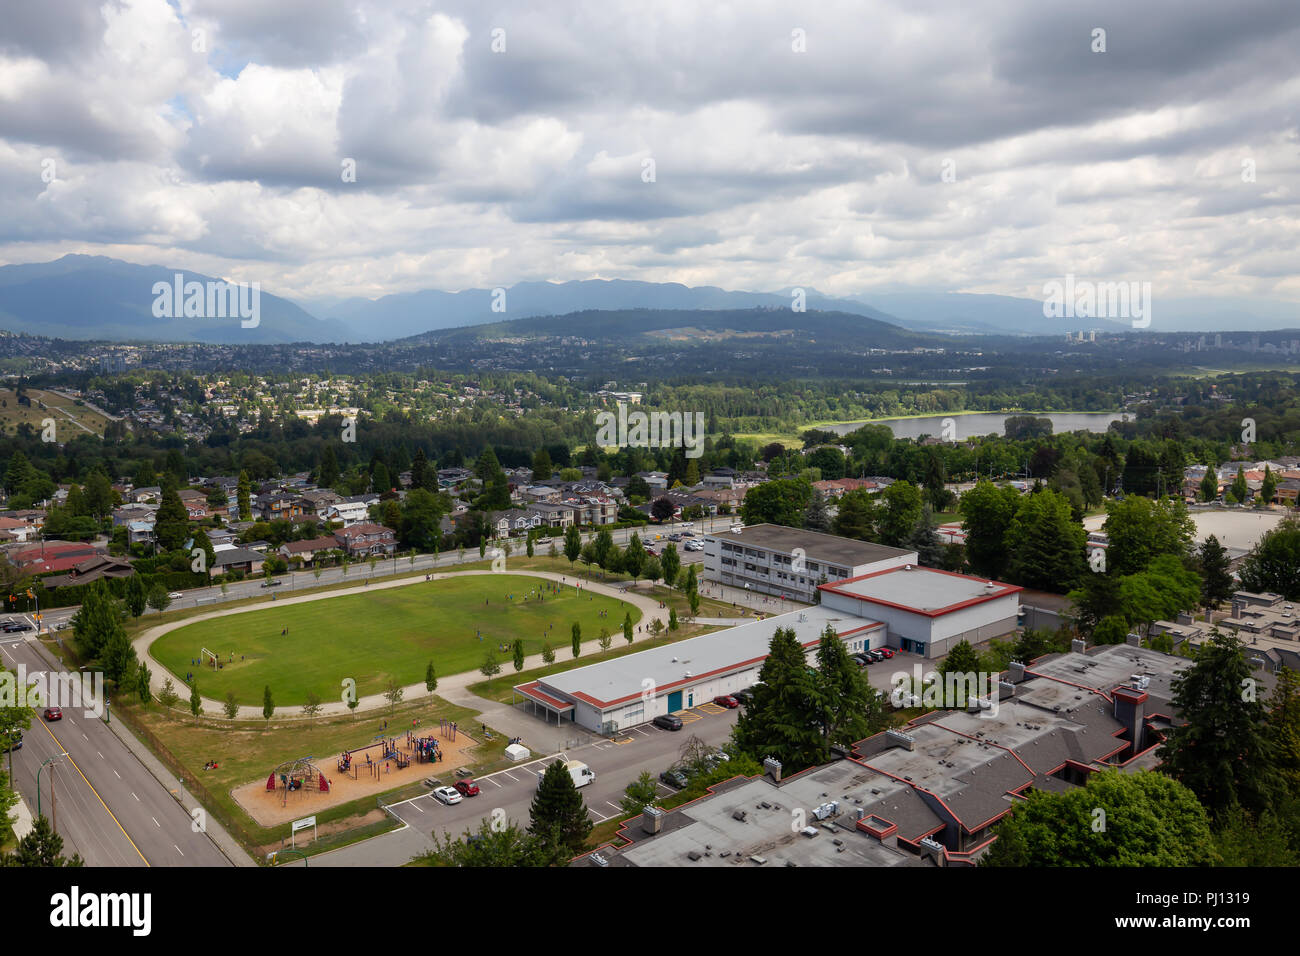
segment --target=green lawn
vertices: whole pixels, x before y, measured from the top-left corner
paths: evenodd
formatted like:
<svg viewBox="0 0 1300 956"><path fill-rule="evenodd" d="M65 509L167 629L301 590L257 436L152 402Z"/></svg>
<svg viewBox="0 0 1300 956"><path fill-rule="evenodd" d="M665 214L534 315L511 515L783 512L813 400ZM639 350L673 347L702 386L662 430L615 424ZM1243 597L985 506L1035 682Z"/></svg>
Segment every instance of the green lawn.
<svg viewBox="0 0 1300 956"><path fill-rule="evenodd" d="M523 595L548 583L535 578L503 574L463 576L293 605L272 605L179 628L153 643L152 655L180 678L193 670L202 696L221 700L232 690L242 705L260 704L264 686L270 686L277 706L301 705L313 691L326 701L339 700L343 679L354 678L359 696L382 692L391 678L404 685L423 681L427 663L432 659L439 677L477 669L496 644L523 638L526 655L540 653L544 642L568 655L573 621L580 623L583 641L594 639L607 626L619 641L624 613L631 611L634 624L641 618L637 609L616 599L576 592L572 589L523 602ZM219 654L227 661L221 671L191 665L203 646ZM509 654L498 655L504 670L511 670ZM603 620L597 613L605 608L609 613Z"/></svg>

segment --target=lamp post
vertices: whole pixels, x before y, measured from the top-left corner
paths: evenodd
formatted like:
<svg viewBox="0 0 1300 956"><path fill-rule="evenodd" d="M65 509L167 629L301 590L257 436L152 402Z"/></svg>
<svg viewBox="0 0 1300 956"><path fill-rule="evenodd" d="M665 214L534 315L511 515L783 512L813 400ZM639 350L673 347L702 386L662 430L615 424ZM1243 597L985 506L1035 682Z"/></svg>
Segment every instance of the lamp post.
<svg viewBox="0 0 1300 956"><path fill-rule="evenodd" d="M46 765L67 755L66 751L63 751L58 754L53 755L45 760L38 769L36 782L37 788L37 816L41 817L41 800L40 775ZM51 795L53 807L52 814L53 814L52 825L53 830L57 833L57 825L56 821L57 805L55 798L53 778L53 770L52 768L51 789Z"/></svg>

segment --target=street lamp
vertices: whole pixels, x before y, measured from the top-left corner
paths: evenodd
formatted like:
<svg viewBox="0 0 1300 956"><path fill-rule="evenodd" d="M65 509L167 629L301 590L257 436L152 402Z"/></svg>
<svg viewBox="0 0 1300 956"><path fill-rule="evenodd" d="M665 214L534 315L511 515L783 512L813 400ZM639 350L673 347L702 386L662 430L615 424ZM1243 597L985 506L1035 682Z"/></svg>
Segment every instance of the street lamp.
<svg viewBox="0 0 1300 956"><path fill-rule="evenodd" d="M46 765L52 762L68 755L65 750L57 754L53 755L45 760L38 769L36 782L37 790L37 816L41 817L41 800L40 775ZM56 815L57 811L57 803L55 798L53 778L53 771L52 769L51 788L51 795L53 807L52 814L52 827L56 833L57 831Z"/></svg>

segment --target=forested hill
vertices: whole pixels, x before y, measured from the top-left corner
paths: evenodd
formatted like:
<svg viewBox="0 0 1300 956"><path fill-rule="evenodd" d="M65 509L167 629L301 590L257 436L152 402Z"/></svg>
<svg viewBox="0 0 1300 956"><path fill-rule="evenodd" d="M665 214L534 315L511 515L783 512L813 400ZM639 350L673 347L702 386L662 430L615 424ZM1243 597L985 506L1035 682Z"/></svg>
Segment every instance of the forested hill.
<svg viewBox="0 0 1300 956"><path fill-rule="evenodd" d="M954 340L945 336L918 334L880 320L842 312L794 312L789 307L721 310L667 310L637 309L575 312L560 316L535 317L431 332L401 340L403 344L441 343L451 345L471 342L580 341L593 344L677 348L724 343L730 349L751 344L755 347L816 344L827 349L849 347L855 350L951 347Z"/></svg>

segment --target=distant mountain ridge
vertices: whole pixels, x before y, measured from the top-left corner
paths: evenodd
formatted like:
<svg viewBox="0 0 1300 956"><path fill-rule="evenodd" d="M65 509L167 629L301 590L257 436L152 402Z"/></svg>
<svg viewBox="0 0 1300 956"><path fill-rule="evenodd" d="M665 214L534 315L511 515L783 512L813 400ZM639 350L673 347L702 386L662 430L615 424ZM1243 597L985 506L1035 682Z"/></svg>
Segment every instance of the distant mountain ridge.
<svg viewBox="0 0 1300 956"><path fill-rule="evenodd" d="M218 280L200 273L153 265L139 265L101 256L67 255L52 262L0 266L0 329L67 339L225 344L386 342L441 330L538 317L570 316L598 311L729 311L776 309L795 317L793 290L754 292L618 279L520 282L501 291L475 288L451 293L434 289L391 294L377 299L301 298L298 302L261 290L259 326L244 329L238 319L154 317L154 283L172 283L177 272L200 284ZM1132 330L1124 321L1045 318L1041 300L1008 296L955 293L884 293L835 298L808 287L803 290L806 310L847 315L933 335L1056 335L1093 329L1116 332ZM1300 328L1300 306L1286 302L1244 299L1156 299L1150 332L1247 331Z"/></svg>

